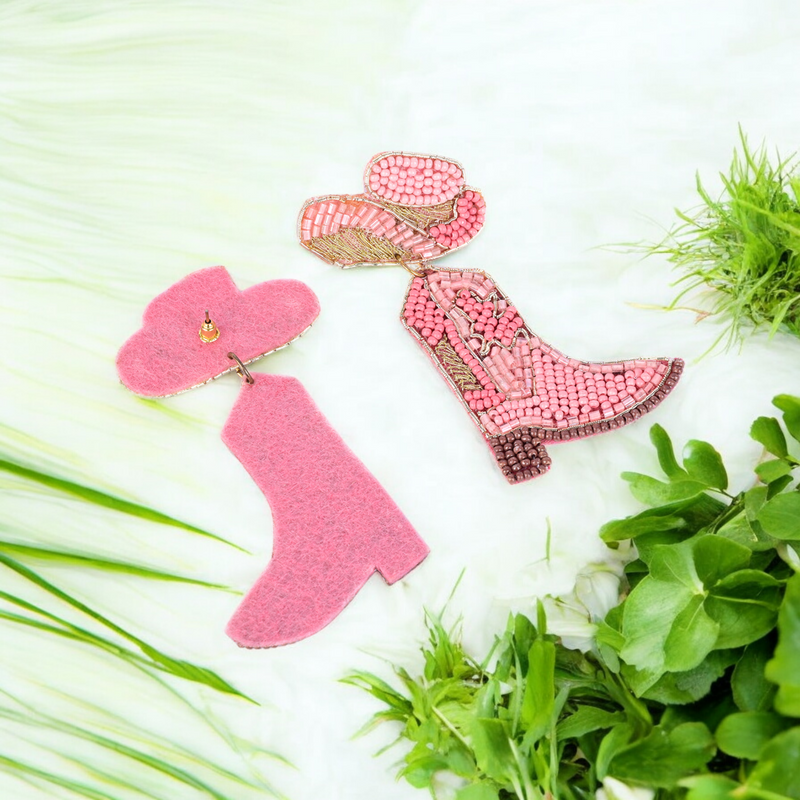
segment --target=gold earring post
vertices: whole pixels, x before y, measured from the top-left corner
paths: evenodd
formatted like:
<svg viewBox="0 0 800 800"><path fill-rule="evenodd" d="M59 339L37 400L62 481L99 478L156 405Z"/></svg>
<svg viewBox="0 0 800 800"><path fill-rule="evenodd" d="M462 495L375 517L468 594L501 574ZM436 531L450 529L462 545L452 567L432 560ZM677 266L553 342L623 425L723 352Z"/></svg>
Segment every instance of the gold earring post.
<svg viewBox="0 0 800 800"><path fill-rule="evenodd" d="M201 340L206 343L210 343L215 341L219 338L220 332L215 323L211 320L208 309L205 312L205 319L199 331L199 335Z"/></svg>

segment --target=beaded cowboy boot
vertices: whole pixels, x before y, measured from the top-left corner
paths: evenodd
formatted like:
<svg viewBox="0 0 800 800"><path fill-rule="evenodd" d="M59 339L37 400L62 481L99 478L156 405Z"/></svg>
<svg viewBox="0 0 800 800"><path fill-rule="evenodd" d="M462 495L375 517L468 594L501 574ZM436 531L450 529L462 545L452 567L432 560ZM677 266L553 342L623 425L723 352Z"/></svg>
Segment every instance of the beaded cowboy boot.
<svg viewBox="0 0 800 800"><path fill-rule="evenodd" d="M301 244L327 262L342 267L400 264L413 273L400 319L438 369L481 432L509 483L519 483L548 471L551 461L543 443L567 441L613 430L635 420L652 409L671 391L682 373L683 361L677 358L628 359L604 363L573 359L547 344L528 326L510 300L484 271L432 268L430 262L467 244L484 225L485 203L479 191L465 184L461 165L449 159L396 152L378 154L367 164L363 195L330 195L309 199L301 210L297 227Z"/></svg>

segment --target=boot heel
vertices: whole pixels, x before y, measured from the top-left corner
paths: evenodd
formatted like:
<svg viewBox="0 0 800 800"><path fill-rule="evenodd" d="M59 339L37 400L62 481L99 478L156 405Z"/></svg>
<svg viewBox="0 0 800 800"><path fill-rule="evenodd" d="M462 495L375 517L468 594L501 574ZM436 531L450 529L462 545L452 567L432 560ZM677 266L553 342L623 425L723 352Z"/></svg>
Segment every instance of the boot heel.
<svg viewBox="0 0 800 800"><path fill-rule="evenodd" d="M486 437L486 441L492 452L499 468L510 484L514 484L529 480L547 472L551 464L551 460L536 432L529 427L521 427L500 436Z"/></svg>
<svg viewBox="0 0 800 800"><path fill-rule="evenodd" d="M376 559L375 568L387 583L391 585L402 578L421 563L430 552L428 546L411 530L400 537L384 542L385 552Z"/></svg>

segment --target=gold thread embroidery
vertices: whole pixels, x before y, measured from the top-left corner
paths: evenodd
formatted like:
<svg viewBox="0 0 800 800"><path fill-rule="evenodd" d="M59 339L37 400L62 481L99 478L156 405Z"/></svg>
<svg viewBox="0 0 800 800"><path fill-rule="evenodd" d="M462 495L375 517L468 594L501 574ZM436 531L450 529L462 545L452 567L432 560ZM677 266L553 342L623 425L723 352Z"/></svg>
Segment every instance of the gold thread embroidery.
<svg viewBox="0 0 800 800"><path fill-rule="evenodd" d="M425 231L435 225L448 223L455 219L455 199L437 205L412 207L404 206L396 206L387 202L383 205L397 216L401 218L416 228Z"/></svg>
<svg viewBox="0 0 800 800"><path fill-rule="evenodd" d="M469 390L479 390L482 388L471 369L467 366L448 342L443 339L436 346L434 350L443 368L452 379L462 393Z"/></svg>
<svg viewBox="0 0 800 800"><path fill-rule="evenodd" d="M305 246L332 263L395 263L409 260L410 253L368 230L361 228L347 228L336 233L309 239L303 242Z"/></svg>

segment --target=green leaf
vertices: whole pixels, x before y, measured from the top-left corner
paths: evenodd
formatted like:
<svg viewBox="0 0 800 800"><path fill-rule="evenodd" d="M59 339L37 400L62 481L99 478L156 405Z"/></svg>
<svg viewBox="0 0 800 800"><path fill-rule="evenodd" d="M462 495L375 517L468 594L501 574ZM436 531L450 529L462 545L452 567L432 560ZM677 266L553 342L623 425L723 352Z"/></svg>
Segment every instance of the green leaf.
<svg viewBox="0 0 800 800"><path fill-rule="evenodd" d="M637 698L643 698L647 697L650 689L672 673L665 673L661 664L653 668L638 668L629 663L621 662L619 673L621 674L626 684Z"/></svg>
<svg viewBox="0 0 800 800"><path fill-rule="evenodd" d="M655 683L648 681L646 675L628 676L632 686L640 697L671 706L693 703L707 696L714 682L721 677L732 664L736 663L738 651L728 649L724 650L714 650L707 655L700 664L690 670L679 672L666 672Z"/></svg>
<svg viewBox="0 0 800 800"><path fill-rule="evenodd" d="M679 781L692 772L702 769L713 756L715 751L714 740L704 724L695 722L681 724L668 731L659 726L655 727L648 736L629 745L615 754L609 765L607 774L633 785L670 789L676 787Z"/></svg>
<svg viewBox="0 0 800 800"><path fill-rule="evenodd" d="M732 695L737 706L741 711L766 711L770 709L776 692L776 686L765 677L765 669L768 661L773 652L774 646L771 636L754 642L748 645L733 671L731 678Z"/></svg>
<svg viewBox="0 0 800 800"><path fill-rule="evenodd" d="M788 454L786 439L778 421L773 417L767 417L761 416L754 421L751 427L750 434L751 438L762 444L767 451L780 458L785 458Z"/></svg>
<svg viewBox="0 0 800 800"><path fill-rule="evenodd" d="M670 705L664 709L658 724L668 731L686 722L701 722L710 730L715 729L726 715L737 712L736 707L727 692L726 681L720 681L708 695L696 702L682 705Z"/></svg>
<svg viewBox="0 0 800 800"><path fill-rule="evenodd" d="M793 541L800 540L800 492L789 492L784 494L779 494L768 501L757 513L757 520L768 534L778 539Z"/></svg>
<svg viewBox="0 0 800 800"><path fill-rule="evenodd" d="M554 672L555 666L555 646L552 642L537 638L531 646L528 656L528 666L521 712L521 723L526 732L523 740L525 745L530 745L550 731L554 704L555 690Z"/></svg>
<svg viewBox="0 0 800 800"><path fill-rule="evenodd" d="M796 441L800 442L800 398L784 394L774 397L772 403L783 412L783 419L787 429L790 434Z"/></svg>
<svg viewBox="0 0 800 800"><path fill-rule="evenodd" d="M750 563L751 551L745 546L734 542L723 537L709 535L699 537L693 541L691 549L697 574L705 587L709 588L733 572L744 568Z"/></svg>
<svg viewBox="0 0 800 800"><path fill-rule="evenodd" d="M663 427L658 424L654 424L650 430L650 439L656 449L660 466L667 477L673 481L686 479L688 476L685 470L679 466L675 456L671 439Z"/></svg>
<svg viewBox="0 0 800 800"><path fill-rule="evenodd" d="M775 610L752 604L735 603L722 599L709 597L705 605L709 615L720 625L720 629L715 648L735 648L747 645L769 633L774 627L776 615Z"/></svg>
<svg viewBox="0 0 800 800"><path fill-rule="evenodd" d="M613 759L616 754L628 746L634 732L633 726L627 722L615 726L607 733L600 743L595 763L597 778L602 780L608 775L608 768Z"/></svg>
<svg viewBox="0 0 800 800"><path fill-rule="evenodd" d="M597 623L597 627L595 637L598 643L609 646L618 652L625 645L625 639L619 631L608 623L608 614L606 620L602 620Z"/></svg>
<svg viewBox="0 0 800 800"><path fill-rule="evenodd" d="M498 791L496 788L485 782L476 783L458 790L455 796L455 800L498 800L499 796Z"/></svg>
<svg viewBox="0 0 800 800"><path fill-rule="evenodd" d="M695 564L695 549L698 539L688 541L672 545L661 545L654 548L650 565L651 577L659 582L675 583L689 589L692 593L703 594L704 590L703 582L699 576Z"/></svg>
<svg viewBox="0 0 800 800"><path fill-rule="evenodd" d="M766 744L761 752L758 762L748 777L745 784L748 791L742 794L746 798L764 798L764 800L776 800L781 796L795 800L800 800L800 727L796 727L779 734Z"/></svg>
<svg viewBox="0 0 800 800"><path fill-rule="evenodd" d="M700 495L708 488L707 484L694 480L681 480L670 483L665 483L643 474L631 472L622 472L621 477L630 483L630 491L636 499L649 506L660 506L692 499Z"/></svg>
<svg viewBox="0 0 800 800"><path fill-rule="evenodd" d="M614 520L603 525L600 530L600 537L606 542L612 542L633 539L641 535L656 532L679 530L686 527L686 523L681 517L669 516L644 516L639 515L620 520Z"/></svg>
<svg viewBox="0 0 800 800"><path fill-rule="evenodd" d="M401 770L400 776L405 778L411 785L417 788L426 788L430 785L435 774L448 768L447 760L440 756L427 753L418 754L414 751L407 757L409 764Z"/></svg>
<svg viewBox="0 0 800 800"><path fill-rule="evenodd" d="M768 489L767 500L771 499L786 489L793 481L793 475L789 474L779 477L771 481L768 485Z"/></svg>
<svg viewBox="0 0 800 800"><path fill-rule="evenodd" d="M514 645L520 657L523 673L527 673L528 669L527 655L533 642L537 638L538 633L536 628L528 618L522 614L516 614L513 618L513 631ZM537 607L537 615L540 613ZM542 620L546 623L546 618Z"/></svg>
<svg viewBox="0 0 800 800"><path fill-rule="evenodd" d="M677 615L672 624L671 629L664 643L665 656L663 665L665 669L675 673L690 670L698 666L714 647L717 641L720 628L719 624L704 611L704 597L695 595L690 600L686 607Z"/></svg>
<svg viewBox="0 0 800 800"><path fill-rule="evenodd" d="M701 482L706 486L716 488L724 491L728 485L728 477L720 455L709 443L697 440L690 440L684 448L683 455L684 466L691 479Z"/></svg>
<svg viewBox="0 0 800 800"><path fill-rule="evenodd" d="M694 594L692 590L672 582L659 581L649 575L639 583L626 600L624 606L621 632L625 638L625 645L619 653L624 662L641 670L653 670L657 673L654 680L664 671L665 644L671 630L673 621L691 601ZM700 662L705 654L692 654L690 668Z"/></svg>
<svg viewBox="0 0 800 800"><path fill-rule="evenodd" d="M689 789L685 800L734 800L735 796L732 791L742 786L738 782L724 776L711 774L713 775L699 775L684 779L679 782L680 786Z"/></svg>
<svg viewBox="0 0 800 800"><path fill-rule="evenodd" d="M670 545L660 545L653 548L650 566L651 573L637 584L623 604L622 633L626 642L620 653L622 661L648 673L649 684L639 686L640 691L645 691L656 682L664 671L685 672L695 669L712 650L741 646L763 636L774 625L776 581L763 573L747 570L730 571L749 562L751 555L748 548L721 537L707 535Z"/></svg>
<svg viewBox="0 0 800 800"><path fill-rule="evenodd" d="M726 575L718 580L712 587L712 592L715 597L731 599L752 600L757 599L762 603L776 610L780 602L780 592L783 582L769 574L757 569L740 569Z"/></svg>
<svg viewBox="0 0 800 800"><path fill-rule="evenodd" d="M800 717L800 575L796 573L787 583L784 597L778 615L778 643L773 658L767 663L765 672L767 679L779 685L774 707L781 713L793 717Z"/></svg>
<svg viewBox="0 0 800 800"><path fill-rule="evenodd" d="M657 545L678 543L692 537L698 531L715 524L721 514L729 507L725 504L705 492L689 499L647 509L634 516L611 523L609 527L613 530L614 538L619 539L625 531L617 528L624 528L629 525L638 526L639 522L651 530L636 530L636 546L641 560L647 564L650 562L653 548ZM658 523L643 522L652 518L658 518ZM671 518L674 522L665 522Z"/></svg>
<svg viewBox="0 0 800 800"><path fill-rule="evenodd" d="M767 501L768 497L768 488L764 486L755 486L744 493L745 511L748 519L752 522L756 520L759 513Z"/></svg>
<svg viewBox="0 0 800 800"><path fill-rule="evenodd" d="M380 678L370 673L359 671L355 671L339 680L344 684L354 686L367 692L377 699L385 704L396 714L395 719L402 721L412 713L412 704L394 688ZM365 731L361 730L359 735Z"/></svg>
<svg viewBox="0 0 800 800"><path fill-rule="evenodd" d="M767 574L756 570L741 570L729 575L715 585L706 601L706 610L720 625L720 633L716 646L720 648L739 647L755 641L766 635L774 628L781 596L781 583Z"/></svg>
<svg viewBox="0 0 800 800"><path fill-rule="evenodd" d="M447 767L449 771L462 778L471 779L475 778L477 774L477 769L474 758L471 751L460 741L450 742L450 748L446 755ZM451 708L442 708L442 711L447 712L447 716L451 721L456 714L456 710L454 706ZM465 716L464 722L467 723L470 718Z"/></svg>
<svg viewBox="0 0 800 800"><path fill-rule="evenodd" d="M221 542L243 552L248 552L235 544L205 530L163 514L145 506L127 501L113 495L33 469L0 458L0 469L20 477L66 494L74 496L85 502L107 508L153 522L180 528Z"/></svg>
<svg viewBox="0 0 800 800"><path fill-rule="evenodd" d="M472 727L472 744L478 767L486 776L502 783L507 782L517 769L510 741L510 732L506 723L498 719L474 719Z"/></svg>
<svg viewBox="0 0 800 800"><path fill-rule="evenodd" d="M777 714L764 711L747 711L731 714L724 718L716 730L715 735L718 747L727 754L742 759L756 760L765 744L776 735L790 726L791 722Z"/></svg>
<svg viewBox="0 0 800 800"><path fill-rule="evenodd" d="M754 550L774 548L771 540L763 542L756 531L751 524L745 511L741 511L731 518L716 531L716 537L725 538Z"/></svg>
<svg viewBox="0 0 800 800"><path fill-rule="evenodd" d="M580 706L577 710L562 719L557 725L557 740L561 741L572 738L577 738L594 731L610 729L616 725L625 722L627 716L622 712L613 712L591 706Z"/></svg>
<svg viewBox="0 0 800 800"><path fill-rule="evenodd" d="M768 484L790 474L793 469L793 465L786 461L781 459L775 459L763 462L755 467L755 471L761 481Z"/></svg>

